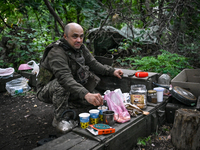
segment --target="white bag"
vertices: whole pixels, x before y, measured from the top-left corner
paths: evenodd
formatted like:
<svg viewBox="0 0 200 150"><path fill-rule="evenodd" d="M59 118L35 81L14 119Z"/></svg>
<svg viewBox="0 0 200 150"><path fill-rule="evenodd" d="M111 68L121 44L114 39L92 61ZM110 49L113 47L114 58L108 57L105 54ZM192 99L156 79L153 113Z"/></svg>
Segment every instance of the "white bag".
<svg viewBox="0 0 200 150"><path fill-rule="evenodd" d="M31 67L33 69L32 72L34 74L36 74L36 77L39 73L39 65L37 64L36 63L34 60L32 60L27 63L29 67Z"/></svg>

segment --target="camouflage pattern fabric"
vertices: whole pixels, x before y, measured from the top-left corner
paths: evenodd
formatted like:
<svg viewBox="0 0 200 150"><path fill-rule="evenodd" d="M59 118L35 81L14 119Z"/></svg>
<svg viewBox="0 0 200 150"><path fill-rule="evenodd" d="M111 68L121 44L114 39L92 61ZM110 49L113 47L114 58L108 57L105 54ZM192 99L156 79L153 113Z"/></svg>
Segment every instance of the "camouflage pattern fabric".
<svg viewBox="0 0 200 150"><path fill-rule="evenodd" d="M84 112L88 112L90 108L91 109L95 107L94 106L88 103L85 99L81 99L79 98L75 95L70 95L70 93L65 90L58 82L57 79L55 79L51 81L41 89L38 95L39 100L44 101L42 102L53 104L54 108L55 108L54 112L54 116L55 116L57 120L61 120L63 118L73 118L72 113L70 113L64 114L67 116L62 116L62 115L65 110L72 109L76 112L76 118L77 118L79 113ZM70 102L69 100L70 98Z"/></svg>

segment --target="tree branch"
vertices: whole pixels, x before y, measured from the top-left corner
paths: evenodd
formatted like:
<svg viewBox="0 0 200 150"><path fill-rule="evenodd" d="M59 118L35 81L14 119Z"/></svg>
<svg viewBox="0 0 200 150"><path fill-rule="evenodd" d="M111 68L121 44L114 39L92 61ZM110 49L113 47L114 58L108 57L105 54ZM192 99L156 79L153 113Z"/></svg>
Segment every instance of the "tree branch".
<svg viewBox="0 0 200 150"><path fill-rule="evenodd" d="M8 28L13 28L7 24L4 20L4 19L0 14L0 17L3 22Z"/></svg>
<svg viewBox="0 0 200 150"><path fill-rule="evenodd" d="M62 28L64 32L64 25L61 19L60 18L56 13L50 4L48 0L44 0L45 4L49 10L49 11L60 25Z"/></svg>

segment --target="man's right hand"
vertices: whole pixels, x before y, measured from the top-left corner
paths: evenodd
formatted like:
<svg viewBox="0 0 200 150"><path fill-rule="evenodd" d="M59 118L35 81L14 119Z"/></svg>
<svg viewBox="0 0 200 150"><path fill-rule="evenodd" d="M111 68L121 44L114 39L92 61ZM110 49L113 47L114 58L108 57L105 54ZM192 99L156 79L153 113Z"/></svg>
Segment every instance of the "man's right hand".
<svg viewBox="0 0 200 150"><path fill-rule="evenodd" d="M98 93L92 94L94 93L87 93L85 96L85 98L88 102L89 103L95 106L98 106L103 105L103 100L102 96Z"/></svg>

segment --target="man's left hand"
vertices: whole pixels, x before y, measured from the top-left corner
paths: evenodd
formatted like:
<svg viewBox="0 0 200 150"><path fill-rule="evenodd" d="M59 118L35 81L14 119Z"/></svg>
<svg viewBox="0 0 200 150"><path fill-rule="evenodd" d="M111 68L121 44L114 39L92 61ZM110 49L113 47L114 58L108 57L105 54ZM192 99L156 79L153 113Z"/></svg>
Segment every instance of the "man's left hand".
<svg viewBox="0 0 200 150"><path fill-rule="evenodd" d="M122 70L118 69L114 71L114 76L115 76L121 79L121 77L123 74Z"/></svg>

